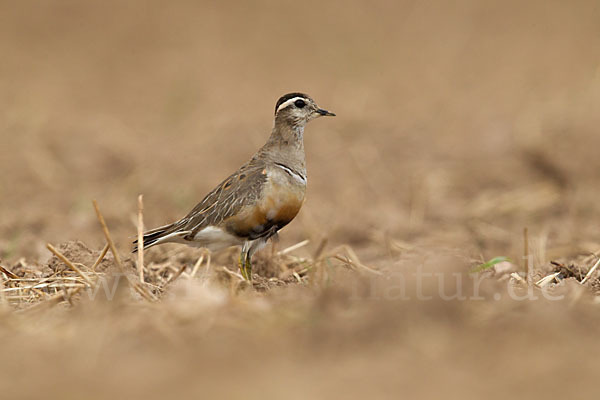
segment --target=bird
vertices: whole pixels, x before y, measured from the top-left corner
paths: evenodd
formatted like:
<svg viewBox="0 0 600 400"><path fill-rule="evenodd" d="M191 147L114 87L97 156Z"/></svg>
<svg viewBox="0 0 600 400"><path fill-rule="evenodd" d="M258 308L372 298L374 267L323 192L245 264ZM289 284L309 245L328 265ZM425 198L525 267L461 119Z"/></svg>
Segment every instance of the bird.
<svg viewBox="0 0 600 400"><path fill-rule="evenodd" d="M304 127L310 120L325 116L336 116L333 112L320 108L310 96L298 91L281 96L276 103L273 126L268 140L248 161L209 192L186 216L175 222L148 231L143 234L143 250L164 243L180 243L215 251L234 246L242 246L238 264L242 278L252 282L252 257L255 252L266 245L269 239L276 239L278 232L295 218L304 202L307 180L304 145ZM138 251L138 243L135 239L133 252Z"/></svg>

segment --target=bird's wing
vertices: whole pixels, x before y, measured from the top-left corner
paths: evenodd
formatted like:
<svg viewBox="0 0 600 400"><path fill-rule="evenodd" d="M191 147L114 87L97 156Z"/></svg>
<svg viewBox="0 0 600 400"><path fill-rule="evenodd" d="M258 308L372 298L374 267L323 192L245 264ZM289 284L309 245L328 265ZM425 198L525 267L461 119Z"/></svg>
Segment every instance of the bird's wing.
<svg viewBox="0 0 600 400"><path fill-rule="evenodd" d="M267 179L266 171L264 161L253 159L222 182L213 190L181 220L177 224L178 230L191 232L186 237L193 238L197 232L208 226L218 226L226 219L236 214L244 207L255 203L260 198L261 192Z"/></svg>

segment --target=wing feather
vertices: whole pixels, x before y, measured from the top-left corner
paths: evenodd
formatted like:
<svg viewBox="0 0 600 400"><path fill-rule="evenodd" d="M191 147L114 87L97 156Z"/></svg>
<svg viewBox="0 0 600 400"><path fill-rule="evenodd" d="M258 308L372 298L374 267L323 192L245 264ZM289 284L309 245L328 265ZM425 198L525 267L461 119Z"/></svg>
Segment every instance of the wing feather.
<svg viewBox="0 0 600 400"><path fill-rule="evenodd" d="M262 160L253 159L227 178L216 187L181 220L187 220L179 229L191 232L186 237L191 238L199 231L208 226L218 226L226 219L237 213L243 207L256 203L260 196L263 185L266 180L265 164Z"/></svg>

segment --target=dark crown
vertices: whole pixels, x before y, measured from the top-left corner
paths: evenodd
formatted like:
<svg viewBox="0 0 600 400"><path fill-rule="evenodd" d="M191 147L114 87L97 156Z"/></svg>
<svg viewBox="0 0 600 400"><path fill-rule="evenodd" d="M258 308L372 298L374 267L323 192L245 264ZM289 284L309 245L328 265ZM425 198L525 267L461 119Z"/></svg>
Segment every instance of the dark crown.
<svg viewBox="0 0 600 400"><path fill-rule="evenodd" d="M292 92L294 93L290 93L283 95L285 96L280 97L276 104L275 111L276 114L277 110L282 103L295 97L300 97L305 99L309 99L311 98L307 95L303 93L297 92Z"/></svg>

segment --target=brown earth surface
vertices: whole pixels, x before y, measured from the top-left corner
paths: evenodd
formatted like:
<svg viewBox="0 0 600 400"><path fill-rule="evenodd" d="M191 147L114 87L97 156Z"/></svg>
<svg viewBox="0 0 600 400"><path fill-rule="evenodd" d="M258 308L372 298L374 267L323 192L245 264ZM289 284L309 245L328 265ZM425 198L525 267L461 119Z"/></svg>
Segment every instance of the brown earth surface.
<svg viewBox="0 0 600 400"><path fill-rule="evenodd" d="M0 398L200 397L205 398L507 398L554 398L593 395L598 355L600 274L595 270L600 252L599 212L600 149L600 4L596 1L438 1L171 2L127 1L0 1L0 219ZM309 123L305 135L309 181L307 199L298 217L280 233L280 241L257 254L255 288L237 278L235 250L212 254L177 245L157 247L145 253L145 284L140 284L130 245L136 230L138 193L144 195L144 225L152 228L184 216L209 190L250 157L269 135L275 100L289 91L304 91L338 116ZM111 251L93 268L106 242L91 202L96 199L125 265L120 270ZM47 251L46 243L52 243L80 273Z"/></svg>

